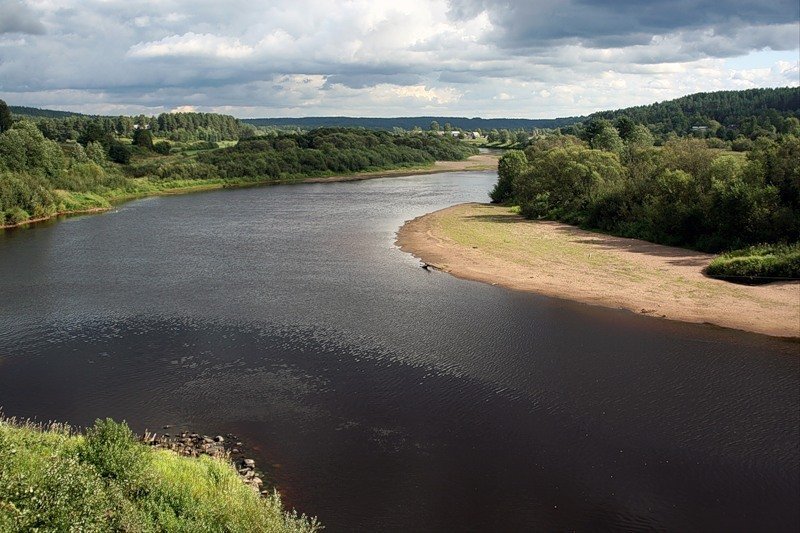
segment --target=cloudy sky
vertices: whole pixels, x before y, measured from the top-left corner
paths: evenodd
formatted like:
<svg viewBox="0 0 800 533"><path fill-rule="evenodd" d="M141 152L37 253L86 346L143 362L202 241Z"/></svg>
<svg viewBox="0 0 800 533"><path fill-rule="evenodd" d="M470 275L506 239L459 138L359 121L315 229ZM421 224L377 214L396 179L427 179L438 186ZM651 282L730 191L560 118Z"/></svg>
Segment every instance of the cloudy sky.
<svg viewBox="0 0 800 533"><path fill-rule="evenodd" d="M218 111L241 117L335 115L368 116L453 115L464 116L554 118L665 100L700 91L800 85L798 62L800 35L800 2L794 0L275 0L0 0L0 97L10 104L107 114L157 113L174 110Z"/></svg>

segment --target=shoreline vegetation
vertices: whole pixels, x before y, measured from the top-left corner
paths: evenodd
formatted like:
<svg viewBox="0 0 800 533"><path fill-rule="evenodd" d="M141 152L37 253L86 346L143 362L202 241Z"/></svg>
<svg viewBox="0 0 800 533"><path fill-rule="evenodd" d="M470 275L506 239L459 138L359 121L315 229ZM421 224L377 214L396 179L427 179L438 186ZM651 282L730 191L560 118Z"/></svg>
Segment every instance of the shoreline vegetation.
<svg viewBox="0 0 800 533"><path fill-rule="evenodd" d="M107 197L100 195L92 195L92 201L108 204L95 207L82 207L71 210L63 210L52 214L15 223L0 225L0 229L12 229L74 215L99 213L113 210L115 206L125 202L148 197L173 195L232 188L256 187L289 184L346 182L393 177L403 177L451 172L496 170L499 155L491 154L478 154L459 161L436 161L432 164L415 168L411 167L318 177L312 177L286 180L267 179L259 181L228 181L218 178L202 181L182 181L162 184L158 187L152 186L150 181L141 191L124 194L112 194ZM67 196L67 191L57 191Z"/></svg>
<svg viewBox="0 0 800 533"><path fill-rule="evenodd" d="M512 207L471 203L458 205L427 214L407 222L398 231L396 244L430 266L457 277L599 306L626 309L635 313L678 321L709 324L773 336L800 338L800 281L788 281L756 286L738 285L705 276L703 272L715 255L583 230L566 223L523 219Z"/></svg>
<svg viewBox="0 0 800 533"><path fill-rule="evenodd" d="M2 532L31 531L248 531L310 533L322 529L317 520L285 510L277 492L263 489L253 459L235 458L237 452L226 448L224 436L210 437L183 432L172 437L148 434L138 439L125 423L117 423L110 419L98 420L86 431L78 432L66 424L39 424L0 416L0 527Z"/></svg>
<svg viewBox="0 0 800 533"><path fill-rule="evenodd" d="M0 228L10 228L67 214L109 210L117 203L141 197L216 189L285 183L344 181L399 175L497 167L485 164L486 154L476 161L467 159L480 153L479 148L453 137L435 134L336 129L332 128L303 132L254 132L230 117L192 113L159 116L157 120L118 124L112 120L87 117L49 121L45 119L9 121L0 128ZM180 123L191 125L191 130L173 128Z"/></svg>

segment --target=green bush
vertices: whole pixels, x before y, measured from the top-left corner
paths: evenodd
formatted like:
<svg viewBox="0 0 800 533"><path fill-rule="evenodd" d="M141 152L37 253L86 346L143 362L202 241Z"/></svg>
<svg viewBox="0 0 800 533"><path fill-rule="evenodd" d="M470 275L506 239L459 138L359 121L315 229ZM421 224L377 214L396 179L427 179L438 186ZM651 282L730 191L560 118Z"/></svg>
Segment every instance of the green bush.
<svg viewBox="0 0 800 533"><path fill-rule="evenodd" d="M125 423L117 423L110 419L101 420L97 419L92 429L87 430L85 439L79 451L79 456L81 460L94 466L99 474L104 477L125 482L129 484L138 482L143 476L146 465L146 449L136 441L132 432Z"/></svg>
<svg viewBox="0 0 800 533"><path fill-rule="evenodd" d="M24 210L16 206L6 211L5 219L11 224L18 224L26 221L31 218L29 214Z"/></svg>
<svg viewBox="0 0 800 533"><path fill-rule="evenodd" d="M770 280L768 278L785 279L800 279L800 242L789 245L763 245L751 247L723 254L712 261L705 271L709 276L724 278L728 277Z"/></svg>
<svg viewBox="0 0 800 533"><path fill-rule="evenodd" d="M171 150L171 143L167 141L162 141L157 143L153 146L153 150L157 153L164 155L168 155Z"/></svg>
<svg viewBox="0 0 800 533"><path fill-rule="evenodd" d="M114 143L109 149L108 155L111 160L115 162L120 164L127 165L130 161L131 153L129 148L119 143Z"/></svg>

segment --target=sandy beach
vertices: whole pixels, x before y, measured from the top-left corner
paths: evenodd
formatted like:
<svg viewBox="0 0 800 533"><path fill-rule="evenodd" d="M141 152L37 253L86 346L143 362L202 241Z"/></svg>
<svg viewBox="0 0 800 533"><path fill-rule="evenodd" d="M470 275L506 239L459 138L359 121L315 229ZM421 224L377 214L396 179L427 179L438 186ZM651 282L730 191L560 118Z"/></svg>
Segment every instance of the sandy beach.
<svg viewBox="0 0 800 533"><path fill-rule="evenodd" d="M624 309L651 316L681 321L711 324L779 337L800 337L800 282L780 282L757 286L739 285L706 277L701 272L714 256L704 253L586 231L563 223L525 220L507 207L479 204L461 204L417 218L406 223L398 232L397 245L432 266L459 277L594 305Z"/></svg>

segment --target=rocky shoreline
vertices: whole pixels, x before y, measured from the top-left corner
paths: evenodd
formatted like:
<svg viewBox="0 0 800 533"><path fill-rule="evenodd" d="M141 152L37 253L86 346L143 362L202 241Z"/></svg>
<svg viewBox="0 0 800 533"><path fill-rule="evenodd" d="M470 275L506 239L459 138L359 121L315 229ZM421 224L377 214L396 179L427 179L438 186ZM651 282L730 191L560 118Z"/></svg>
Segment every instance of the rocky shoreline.
<svg viewBox="0 0 800 533"><path fill-rule="evenodd" d="M141 442L151 447L173 451L179 455L189 457L197 457L204 455L228 461L234 466L243 483L262 496L272 493L269 489L264 488L264 482L256 468L255 461L251 458L247 458L242 442L237 440L236 436L231 434L212 436L184 431L176 434L166 433L157 434L146 431L140 438ZM165 429L169 429L168 425Z"/></svg>

